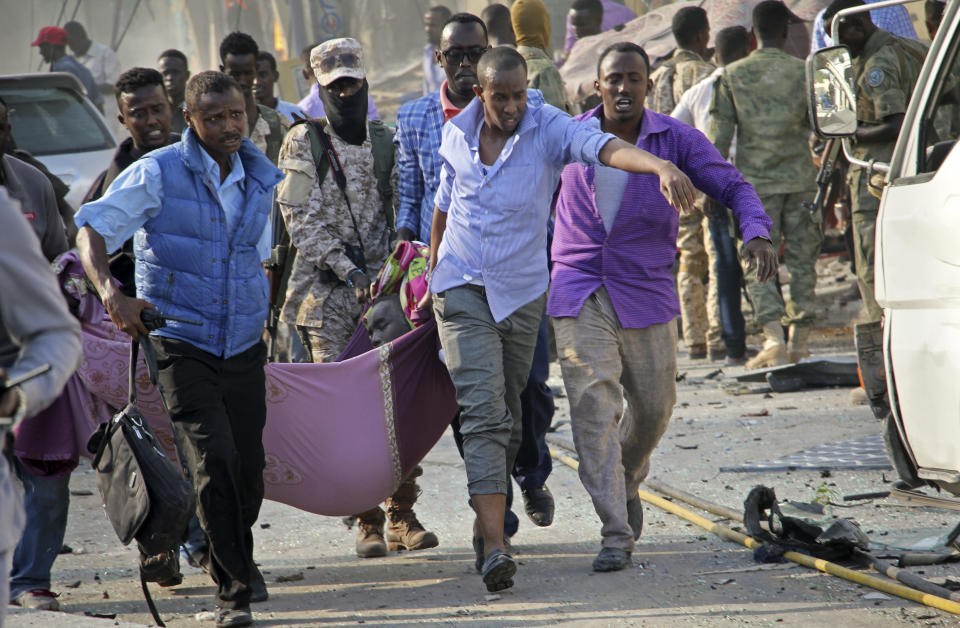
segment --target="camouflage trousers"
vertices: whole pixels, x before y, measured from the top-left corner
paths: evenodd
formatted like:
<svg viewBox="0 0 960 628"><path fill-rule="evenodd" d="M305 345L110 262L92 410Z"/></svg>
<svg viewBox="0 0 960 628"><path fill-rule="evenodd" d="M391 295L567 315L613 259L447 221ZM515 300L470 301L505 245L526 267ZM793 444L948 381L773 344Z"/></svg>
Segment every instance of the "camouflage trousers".
<svg viewBox="0 0 960 628"><path fill-rule="evenodd" d="M876 221L879 209L879 200L868 191L866 174L863 170L851 168L847 178L850 189L853 238L857 279L866 318L865 322L875 322L881 320L882 309L877 303L875 297L875 282L874 269Z"/></svg>
<svg viewBox="0 0 960 628"><path fill-rule="evenodd" d="M819 255L823 238L822 234L821 215L817 212L811 212L805 203L812 203L814 192L785 194L766 194L759 197L772 223L770 236L775 248L779 253L782 238L785 243L784 252L784 262L790 274L789 290L785 299L781 295L774 280L761 284L756 280L756 268L747 266L741 242L741 253L747 290L754 305L757 322L761 325L777 320L784 326L795 324L812 324L815 317L816 260Z"/></svg>
<svg viewBox="0 0 960 628"><path fill-rule="evenodd" d="M350 341L360 321L361 308L357 303L353 289L341 283L333 289L322 305L322 318L320 327L297 326L297 331L303 344L314 363L334 362Z"/></svg>
<svg viewBox="0 0 960 628"><path fill-rule="evenodd" d="M677 290L680 303L682 330L684 343L688 348L695 345L707 345L713 351L719 352L726 350L723 340L716 279L716 250L709 231L709 220L702 211L703 203L701 198L692 212L680 215L677 244L680 254L677 282ZM708 276L707 286L704 285L704 276Z"/></svg>

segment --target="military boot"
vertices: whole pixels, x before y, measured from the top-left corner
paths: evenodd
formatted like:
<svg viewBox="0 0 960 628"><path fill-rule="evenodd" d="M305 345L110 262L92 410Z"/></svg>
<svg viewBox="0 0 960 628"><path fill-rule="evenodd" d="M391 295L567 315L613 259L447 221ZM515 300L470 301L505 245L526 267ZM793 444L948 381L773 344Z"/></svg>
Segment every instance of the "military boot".
<svg viewBox="0 0 960 628"><path fill-rule="evenodd" d="M789 337L787 347L790 362L797 362L804 358L809 357L811 354L809 350L808 341L811 329L809 325L803 325L791 324L789 328Z"/></svg>
<svg viewBox="0 0 960 628"><path fill-rule="evenodd" d="M438 543L438 538L434 533L428 531L421 525L412 509L420 493L416 480L423 472L421 467L417 466L411 474L398 488L392 497L386 501L388 522L387 529L387 537L388 549L396 551L406 549L411 551L436 547Z"/></svg>
<svg viewBox="0 0 960 628"><path fill-rule="evenodd" d="M763 332L765 340L762 350L755 356L746 362L745 368L749 370L767 368L786 364L788 359L786 347L783 338L782 328L779 321L772 321L763 325Z"/></svg>
<svg viewBox="0 0 960 628"><path fill-rule="evenodd" d="M359 557L366 558L381 557L387 555L387 548L384 537L385 513L381 508L377 507L357 515L358 533L356 544L356 552Z"/></svg>

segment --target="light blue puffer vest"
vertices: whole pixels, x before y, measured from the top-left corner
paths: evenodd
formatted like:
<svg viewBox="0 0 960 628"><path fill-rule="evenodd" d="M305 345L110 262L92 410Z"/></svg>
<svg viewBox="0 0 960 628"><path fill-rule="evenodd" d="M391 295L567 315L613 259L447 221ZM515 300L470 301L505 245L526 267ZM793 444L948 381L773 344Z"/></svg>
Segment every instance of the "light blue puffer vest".
<svg viewBox="0 0 960 628"><path fill-rule="evenodd" d="M238 154L245 172L245 205L231 239L228 234L225 215L216 192L204 176L202 149L193 131L187 128L180 142L151 152L149 156L160 164L164 195L162 210L136 233L134 241L137 296L151 302L164 314L202 322L202 327L173 322L153 334L185 341L212 354L228 358L243 352L260 340L268 310L268 284L256 245L269 218L273 190L283 175L248 139L244 139Z"/></svg>

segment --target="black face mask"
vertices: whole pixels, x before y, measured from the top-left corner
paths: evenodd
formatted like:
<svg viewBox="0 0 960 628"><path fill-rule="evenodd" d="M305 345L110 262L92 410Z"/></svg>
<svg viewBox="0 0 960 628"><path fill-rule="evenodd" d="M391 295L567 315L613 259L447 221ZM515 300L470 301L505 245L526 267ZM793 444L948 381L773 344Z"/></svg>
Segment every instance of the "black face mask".
<svg viewBox="0 0 960 628"><path fill-rule="evenodd" d="M349 97L342 98L337 94L332 93L324 87L319 87L319 94L324 106L326 118L337 135L349 144L360 145L365 141L367 134L368 92L368 84L365 78L361 89Z"/></svg>

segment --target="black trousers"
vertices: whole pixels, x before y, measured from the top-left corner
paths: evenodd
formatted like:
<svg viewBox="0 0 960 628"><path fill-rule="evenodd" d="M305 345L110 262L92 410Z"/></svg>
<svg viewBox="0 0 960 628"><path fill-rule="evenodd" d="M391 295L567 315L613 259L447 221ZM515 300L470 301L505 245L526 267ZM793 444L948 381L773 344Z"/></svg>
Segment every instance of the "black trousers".
<svg viewBox="0 0 960 628"><path fill-rule="evenodd" d="M207 353L187 342L152 336L151 340L156 350L159 370L158 378L164 402L171 419L178 448L192 477L198 498L197 509L200 523L209 540L210 572L217 585L217 606L223 608L241 608L249 605L251 575L254 569L252 527L258 516L264 493L263 481L264 455L262 436L266 416L265 379L266 347L262 341L242 353L227 359Z"/></svg>

